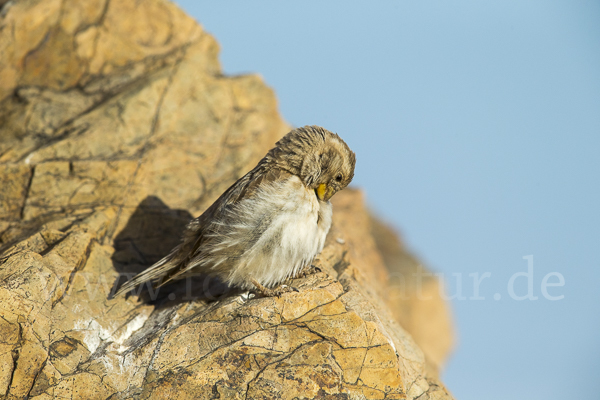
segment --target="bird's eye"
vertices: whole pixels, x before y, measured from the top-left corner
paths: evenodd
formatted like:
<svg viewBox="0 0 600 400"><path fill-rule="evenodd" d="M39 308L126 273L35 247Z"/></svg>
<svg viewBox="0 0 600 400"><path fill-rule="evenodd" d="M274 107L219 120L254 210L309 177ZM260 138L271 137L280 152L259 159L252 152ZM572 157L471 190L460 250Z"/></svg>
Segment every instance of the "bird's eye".
<svg viewBox="0 0 600 400"><path fill-rule="evenodd" d="M341 174L338 174L335 179L336 179L337 182L341 182L343 177L342 176Z"/></svg>

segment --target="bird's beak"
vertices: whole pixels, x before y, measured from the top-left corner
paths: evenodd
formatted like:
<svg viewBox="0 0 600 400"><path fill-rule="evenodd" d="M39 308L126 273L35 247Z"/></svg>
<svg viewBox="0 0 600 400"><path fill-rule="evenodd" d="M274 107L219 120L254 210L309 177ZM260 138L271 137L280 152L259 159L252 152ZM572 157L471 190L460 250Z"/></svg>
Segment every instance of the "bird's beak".
<svg viewBox="0 0 600 400"><path fill-rule="evenodd" d="M327 201L332 197L335 192L333 188L329 187L325 184L320 184L315 191L319 200L323 201Z"/></svg>

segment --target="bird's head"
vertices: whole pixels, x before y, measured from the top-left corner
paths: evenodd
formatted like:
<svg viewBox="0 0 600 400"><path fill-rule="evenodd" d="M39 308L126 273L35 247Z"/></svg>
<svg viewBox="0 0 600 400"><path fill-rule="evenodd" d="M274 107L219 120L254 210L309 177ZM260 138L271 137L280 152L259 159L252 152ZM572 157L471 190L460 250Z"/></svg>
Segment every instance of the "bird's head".
<svg viewBox="0 0 600 400"><path fill-rule="evenodd" d="M338 135L317 126L306 126L293 130L285 135L269 153L278 166L299 177L308 189L313 190L320 201L328 201L334 194L348 185L354 177L355 155Z"/></svg>

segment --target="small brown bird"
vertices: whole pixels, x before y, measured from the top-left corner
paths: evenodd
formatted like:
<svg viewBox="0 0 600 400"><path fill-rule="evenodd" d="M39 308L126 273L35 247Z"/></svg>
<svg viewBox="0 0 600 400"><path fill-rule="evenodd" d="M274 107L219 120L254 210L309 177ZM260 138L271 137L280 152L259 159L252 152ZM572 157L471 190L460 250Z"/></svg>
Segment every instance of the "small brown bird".
<svg viewBox="0 0 600 400"><path fill-rule="evenodd" d="M282 138L253 169L233 184L202 214L187 225L180 244L165 257L124 284L116 295L123 293L146 281L155 281L159 286L176 279L182 278L191 271L218 277L228 284L245 290L254 289L265 295L274 295L286 290L272 288L303 271L322 250L332 221L331 197L350 183L354 175L355 155L338 135L317 126L306 126L291 131Z"/></svg>

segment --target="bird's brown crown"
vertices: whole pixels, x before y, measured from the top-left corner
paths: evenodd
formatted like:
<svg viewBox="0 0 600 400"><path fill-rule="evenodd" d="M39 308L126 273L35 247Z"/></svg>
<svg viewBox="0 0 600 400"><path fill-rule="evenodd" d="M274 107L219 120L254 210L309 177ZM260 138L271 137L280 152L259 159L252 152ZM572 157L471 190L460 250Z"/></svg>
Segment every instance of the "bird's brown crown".
<svg viewBox="0 0 600 400"><path fill-rule="evenodd" d="M283 169L299 177L307 187L316 191L317 197L321 200L326 201L338 191L346 187L353 178L356 159L354 154L347 145L338 135L318 126L305 126L292 130L277 142L275 147L268 152L265 161L278 168Z"/></svg>

